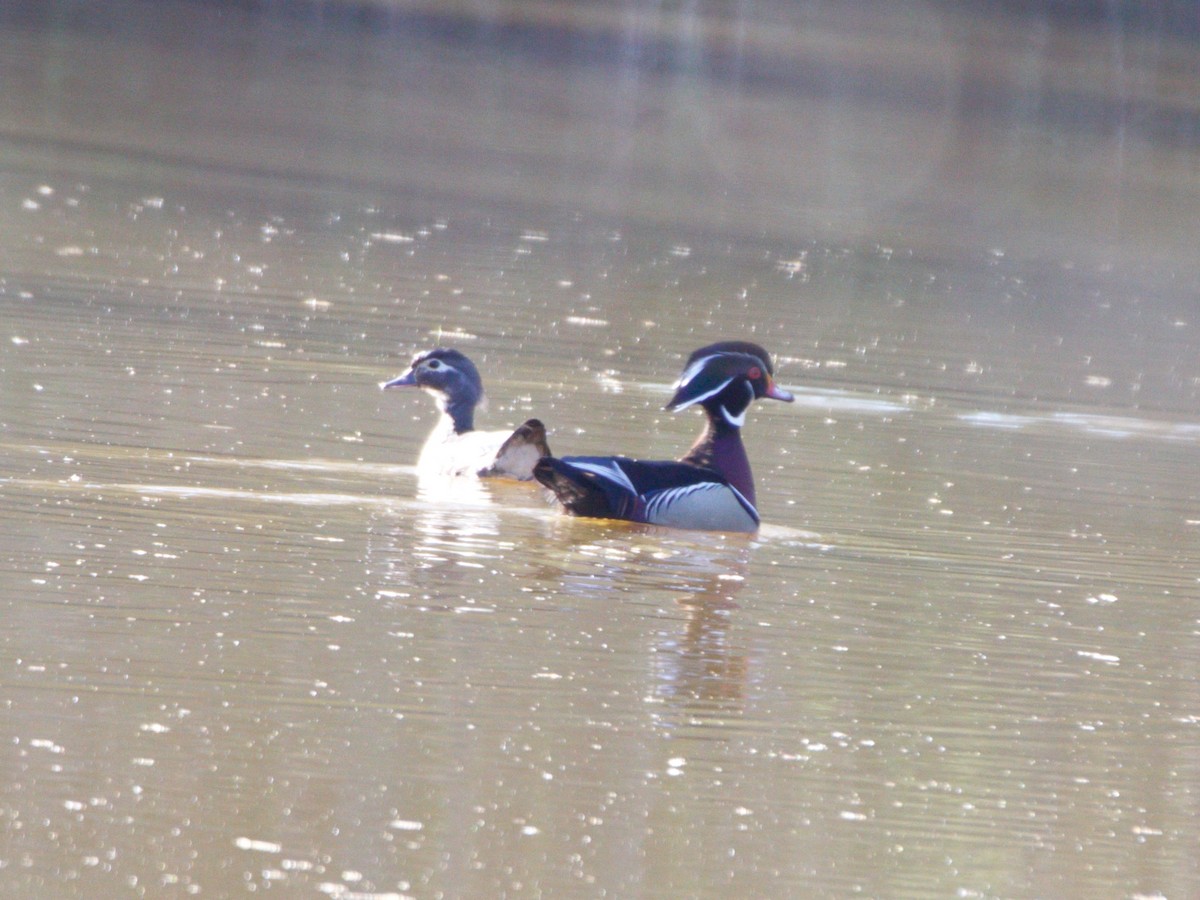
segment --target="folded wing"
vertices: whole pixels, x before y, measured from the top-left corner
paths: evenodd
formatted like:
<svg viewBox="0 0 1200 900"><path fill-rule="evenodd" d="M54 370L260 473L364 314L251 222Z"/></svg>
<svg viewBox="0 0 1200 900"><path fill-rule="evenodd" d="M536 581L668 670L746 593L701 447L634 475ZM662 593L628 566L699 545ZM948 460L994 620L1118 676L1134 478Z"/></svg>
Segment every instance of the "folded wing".
<svg viewBox="0 0 1200 900"><path fill-rule="evenodd" d="M672 461L640 461L622 457L567 457L541 459L534 468L534 477L553 491L569 513L579 516L623 519L659 525L710 530L752 532L758 528L759 518L754 506L721 475L710 468Z"/></svg>

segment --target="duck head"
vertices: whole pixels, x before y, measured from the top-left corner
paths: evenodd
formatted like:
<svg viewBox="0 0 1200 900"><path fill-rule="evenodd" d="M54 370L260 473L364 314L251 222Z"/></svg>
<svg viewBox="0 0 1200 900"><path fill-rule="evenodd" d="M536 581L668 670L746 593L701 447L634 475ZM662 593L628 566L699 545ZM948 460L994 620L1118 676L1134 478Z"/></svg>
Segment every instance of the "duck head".
<svg viewBox="0 0 1200 900"><path fill-rule="evenodd" d="M773 379L773 367L769 354L757 344L740 341L724 341L702 347L691 354L679 379L674 386L674 394L665 408L673 412L697 404L704 408L711 421L719 427L739 428L744 424L746 411L755 399L767 398L790 402L794 399L792 394L776 385Z"/></svg>
<svg viewBox="0 0 1200 900"><path fill-rule="evenodd" d="M461 352L448 348L438 348L417 354L413 359L408 371L394 379L381 383L380 388L417 387L426 391L434 397L442 411L453 419L456 433L473 430L473 411L484 398L482 380L474 364Z"/></svg>

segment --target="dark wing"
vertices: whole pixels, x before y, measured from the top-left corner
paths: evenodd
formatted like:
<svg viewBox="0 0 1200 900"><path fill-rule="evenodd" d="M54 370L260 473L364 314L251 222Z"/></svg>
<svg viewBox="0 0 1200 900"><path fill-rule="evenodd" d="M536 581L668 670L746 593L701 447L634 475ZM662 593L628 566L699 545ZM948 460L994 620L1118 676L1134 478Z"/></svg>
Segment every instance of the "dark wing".
<svg viewBox="0 0 1200 900"><path fill-rule="evenodd" d="M534 477L552 490L570 513L580 516L623 519L688 528L735 531L754 531L758 525L758 514L752 505L718 473L708 468L672 461L642 461L621 457L567 457L562 459L543 458L534 469Z"/></svg>
<svg viewBox="0 0 1200 900"><path fill-rule="evenodd" d="M546 457L539 460L533 471L534 477L552 491L570 514L586 517L632 519L637 507L638 496L636 488L618 463L630 461L615 457L574 457L560 458Z"/></svg>

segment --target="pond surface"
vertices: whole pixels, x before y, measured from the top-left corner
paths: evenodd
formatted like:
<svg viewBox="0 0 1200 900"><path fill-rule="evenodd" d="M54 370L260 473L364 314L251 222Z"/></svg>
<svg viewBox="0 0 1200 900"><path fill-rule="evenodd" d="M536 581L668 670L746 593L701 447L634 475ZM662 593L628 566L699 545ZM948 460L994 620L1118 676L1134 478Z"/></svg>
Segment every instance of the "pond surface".
<svg viewBox="0 0 1200 900"><path fill-rule="evenodd" d="M1169 21L995 13L917 2L861 14L858 7L604 10L587 5L112 5L105 16L68 3L17 5L0 16L0 410L0 891L6 896L234 896L261 890L327 897L1193 897L1200 894L1200 269L1194 247L1200 212L1200 60L1193 34ZM723 337L762 342L798 402L755 406L745 429L765 525L756 537L673 531L562 517L531 485L418 480L412 464L436 416L426 396L377 390L421 348L456 345L478 362L491 395L483 428L544 418L556 452L677 457L699 428L698 414L661 410L688 351Z"/></svg>

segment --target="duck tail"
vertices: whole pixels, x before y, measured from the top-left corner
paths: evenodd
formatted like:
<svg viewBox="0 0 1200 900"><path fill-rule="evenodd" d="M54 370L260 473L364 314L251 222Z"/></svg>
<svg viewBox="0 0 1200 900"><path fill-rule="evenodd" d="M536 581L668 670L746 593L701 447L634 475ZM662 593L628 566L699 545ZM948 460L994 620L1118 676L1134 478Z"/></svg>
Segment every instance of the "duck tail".
<svg viewBox="0 0 1200 900"><path fill-rule="evenodd" d="M594 474L577 468L570 463L550 456L546 456L538 460L533 470L533 477L554 493L558 500L570 515L598 518L612 518L616 513L612 500L610 487L605 480L596 478Z"/></svg>
<svg viewBox="0 0 1200 900"><path fill-rule="evenodd" d="M514 430L497 451L494 461L481 475L502 475L528 481L534 477L534 468L538 460L551 454L546 435L546 428L540 420L532 417Z"/></svg>

